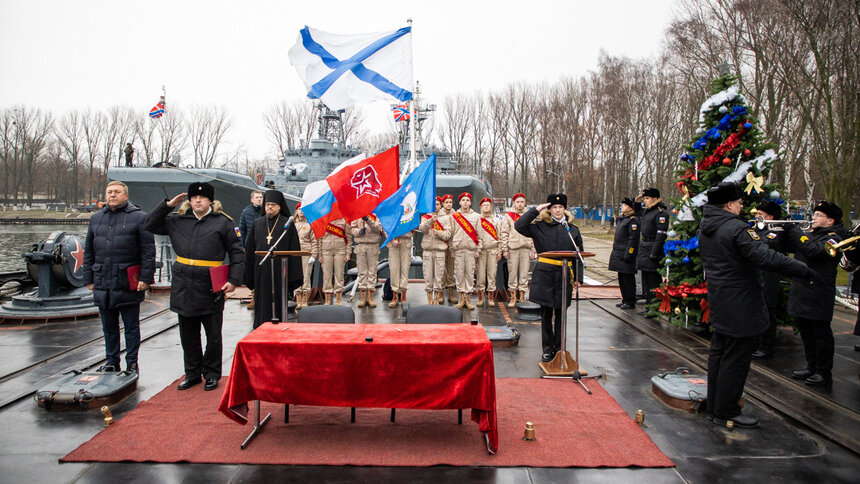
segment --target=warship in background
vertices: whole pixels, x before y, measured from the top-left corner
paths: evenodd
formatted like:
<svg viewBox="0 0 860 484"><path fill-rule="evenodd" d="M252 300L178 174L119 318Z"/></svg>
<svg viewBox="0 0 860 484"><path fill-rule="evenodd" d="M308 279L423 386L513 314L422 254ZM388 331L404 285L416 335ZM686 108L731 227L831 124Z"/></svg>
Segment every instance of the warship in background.
<svg viewBox="0 0 860 484"><path fill-rule="evenodd" d="M342 162L360 154L360 150L346 143L343 128L342 111L332 111L319 101L316 106L317 112L317 129L314 137L295 148L286 150L275 173L261 174L254 177L217 168L205 168L183 167L178 164L160 164L150 167L111 167L107 179L121 181L129 185L130 201L149 212L161 201L184 191L191 182L207 181L215 187L216 198L221 201L224 211L237 221L242 209L248 205L251 191L256 190L278 189L284 192L289 208L293 211L308 184L325 178ZM461 192L470 192L476 200L491 196L492 188L481 180L449 152L423 142L422 126L436 108L433 104L425 108L417 108L408 120L398 121L402 179L405 178L410 162L410 123L415 122L415 159L422 160L435 153L437 166L437 195L452 194L456 200Z"/></svg>

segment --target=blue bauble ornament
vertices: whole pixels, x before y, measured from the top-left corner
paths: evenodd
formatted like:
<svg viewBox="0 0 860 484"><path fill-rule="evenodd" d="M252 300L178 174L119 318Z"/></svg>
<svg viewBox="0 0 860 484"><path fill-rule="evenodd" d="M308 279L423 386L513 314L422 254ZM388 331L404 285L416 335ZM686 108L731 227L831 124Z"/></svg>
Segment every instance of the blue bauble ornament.
<svg viewBox="0 0 860 484"><path fill-rule="evenodd" d="M690 262L690 258L685 256L682 260L682 261L684 264L688 264Z"/></svg>
<svg viewBox="0 0 860 484"><path fill-rule="evenodd" d="M719 112L722 114L723 114L727 113L728 109L726 106L722 106L719 108Z"/></svg>
<svg viewBox="0 0 860 484"><path fill-rule="evenodd" d="M743 126L745 130L749 130L752 129L753 125L751 123L747 122L743 124Z"/></svg>
<svg viewBox="0 0 860 484"><path fill-rule="evenodd" d="M683 154L681 157L681 160L686 161L688 159L688 155L687 154Z"/></svg>

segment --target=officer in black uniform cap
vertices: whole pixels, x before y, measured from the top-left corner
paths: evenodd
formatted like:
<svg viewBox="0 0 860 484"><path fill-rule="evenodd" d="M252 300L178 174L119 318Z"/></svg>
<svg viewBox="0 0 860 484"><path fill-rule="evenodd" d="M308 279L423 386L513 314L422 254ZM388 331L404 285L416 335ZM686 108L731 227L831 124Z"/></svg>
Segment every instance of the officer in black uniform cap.
<svg viewBox="0 0 860 484"><path fill-rule="evenodd" d="M646 188L636 201L643 203L643 209L640 215L641 229L641 239L638 256L636 262L637 269L641 271L641 276L643 292L649 303L654 301L655 296L654 291L660 284L662 279L658 271L660 262L664 255L663 247L666 240L669 221L669 215L660 197L660 191L655 188ZM644 314L647 319L656 316L646 310L638 314Z"/></svg>
<svg viewBox="0 0 860 484"><path fill-rule="evenodd" d="M563 308L561 260L539 257L532 275L528 300L541 306L542 328L542 361L550 362L561 347L561 315L570 303L573 285L582 283L582 265L577 259L574 284L568 284L566 297L567 305ZM520 234L533 239L536 252L540 253L550 251L566 251L583 250L582 238L578 228L573 223L574 219L572 214L566 210L567 198L565 194L549 194L546 203L536 207L532 207L515 222L514 227ZM569 278L571 272L565 271ZM572 236L576 246L571 240Z"/></svg>
<svg viewBox="0 0 860 484"><path fill-rule="evenodd" d="M751 356L755 359L769 359L773 357L775 339L777 328L776 315L780 291L780 274L769 271L761 271L764 282L765 299L767 304L770 321L768 329L759 337L758 348ZM769 220L783 220L783 211L779 204L771 200L764 200L757 208L756 219L758 223L755 230L764 243L772 250L783 252L784 228L762 223Z"/></svg>
<svg viewBox="0 0 860 484"><path fill-rule="evenodd" d="M708 362L707 409L715 424L725 425L727 420L733 420L736 428L758 428L758 419L741 414L739 403L758 338L769 326L769 317L764 295L761 268L794 276L815 275L806 265L767 248L758 234L739 215L743 206L741 189L734 183L722 183L707 191L708 203L704 208L699 231L699 246L707 286L711 325L713 330Z"/></svg>
<svg viewBox="0 0 860 484"><path fill-rule="evenodd" d="M831 327L834 306L835 282L839 258L829 256L825 250L825 243L830 242L834 244L843 240L847 233L841 222L843 214L841 208L832 202L822 201L814 205L811 232L805 232L792 223L786 226L787 243L795 254L796 259L804 262L818 274L817 278L794 277L791 287L788 308L789 314L794 317L804 345L804 351L807 364L806 368L792 372L792 378L805 380L806 385L826 385L831 383L834 351L834 339Z"/></svg>
<svg viewBox="0 0 860 484"><path fill-rule="evenodd" d="M639 203L626 196L622 201L622 215L617 222L613 244L608 266L609 270L617 272L622 301L617 306L623 309L634 309L636 300L636 283L635 279L637 250L640 243L640 222L637 214Z"/></svg>
<svg viewBox="0 0 860 484"><path fill-rule="evenodd" d="M204 390L216 390L221 375L222 363L222 340L221 333L225 293L231 292L242 283L244 251L236 228L229 216L221 212L221 203L214 199L214 188L210 183L197 183L189 184L187 193L182 193L169 200L162 201L146 218L146 227L151 233L169 236L177 261L173 264L170 302L170 309L178 314L181 344L183 349L185 377L177 389L185 390L201 382L201 376L205 381ZM210 269L221 266L229 252L229 264L227 282L213 292ZM204 353L201 347L200 330L201 324L206 334L206 348ZM176 214L169 213L182 202ZM189 200L182 203L187 194Z"/></svg>

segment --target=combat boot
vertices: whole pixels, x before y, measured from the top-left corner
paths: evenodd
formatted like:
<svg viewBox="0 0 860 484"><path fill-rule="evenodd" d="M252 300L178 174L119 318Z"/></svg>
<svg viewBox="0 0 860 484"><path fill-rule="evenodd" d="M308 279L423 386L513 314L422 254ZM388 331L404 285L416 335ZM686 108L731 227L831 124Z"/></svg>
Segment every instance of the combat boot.
<svg viewBox="0 0 860 484"><path fill-rule="evenodd" d="M251 293L251 300L248 305L246 309L250 310L254 309L255 304L254 297L254 290L252 290Z"/></svg>
<svg viewBox="0 0 860 484"><path fill-rule="evenodd" d="M455 306L455 307L459 309L463 308L463 307L465 303L465 298L461 297L460 297L457 302ZM449 297L449 302L450 300L450 295Z"/></svg>
<svg viewBox="0 0 860 484"><path fill-rule="evenodd" d="M521 302L526 302L526 295L525 291L518 291L518 300Z"/></svg>
<svg viewBox="0 0 860 484"><path fill-rule="evenodd" d="M448 302L456 304L458 301L457 294L454 287L449 287L448 290Z"/></svg>
<svg viewBox="0 0 860 484"><path fill-rule="evenodd" d="M435 292L433 291L425 291L427 296L427 304L430 305L434 305L435 303Z"/></svg>
<svg viewBox="0 0 860 484"><path fill-rule="evenodd" d="M444 304L444 293L440 291L435 291L434 294L434 304L436 305L440 305Z"/></svg>
<svg viewBox="0 0 860 484"><path fill-rule="evenodd" d="M302 295L300 292L296 292L295 296L296 304L296 305L295 309L298 310L302 309Z"/></svg>
<svg viewBox="0 0 860 484"><path fill-rule="evenodd" d="M388 305L389 308L394 308L397 306L399 293L395 292L394 291L393 296L391 301Z"/></svg>
<svg viewBox="0 0 860 484"><path fill-rule="evenodd" d="M475 309L475 307L471 302L471 294L469 293L462 293L461 296L461 301L465 300L465 307L470 310Z"/></svg>
<svg viewBox="0 0 860 484"><path fill-rule="evenodd" d="M367 304L372 308L378 307L377 306L377 304L373 299L374 290L368 290L367 293Z"/></svg>
<svg viewBox="0 0 860 484"><path fill-rule="evenodd" d="M488 304L491 308L495 306L495 291L489 291L487 294L487 300Z"/></svg>
<svg viewBox="0 0 860 484"><path fill-rule="evenodd" d="M324 296L324 304L327 305L331 305L332 303L332 294L330 293L325 293Z"/></svg>
<svg viewBox="0 0 860 484"><path fill-rule="evenodd" d="M337 305L341 305L342 301L342 291L339 291L336 295L336 303Z"/></svg>
<svg viewBox="0 0 860 484"><path fill-rule="evenodd" d="M361 296L361 298L357 305L357 307L361 308L364 307L367 303L367 291L363 290L360 290Z"/></svg>
<svg viewBox="0 0 860 484"><path fill-rule="evenodd" d="M510 295L510 299L508 305L509 308L512 308L516 306L517 300L517 292L519 291L509 291Z"/></svg>
<svg viewBox="0 0 860 484"><path fill-rule="evenodd" d="M482 307L484 304L484 293L483 291L479 291L478 294L477 306Z"/></svg>

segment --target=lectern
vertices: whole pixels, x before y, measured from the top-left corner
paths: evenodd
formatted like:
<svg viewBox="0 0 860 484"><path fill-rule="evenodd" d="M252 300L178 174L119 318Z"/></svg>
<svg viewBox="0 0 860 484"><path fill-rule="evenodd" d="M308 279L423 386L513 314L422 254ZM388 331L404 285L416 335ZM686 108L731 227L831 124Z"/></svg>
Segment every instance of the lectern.
<svg viewBox="0 0 860 484"><path fill-rule="evenodd" d="M588 375L579 365L578 350L579 298L578 286L575 292L576 319L575 324L575 358L572 358L566 348L566 331L568 299L567 290L568 280L570 276L569 269L575 266L575 261L587 257L594 257L594 253L578 251L555 251L541 253L537 255L542 258L553 259L559 261L562 269L562 294L561 349L550 362L539 362L541 368L548 377L574 377L575 373L582 375Z"/></svg>
<svg viewBox="0 0 860 484"><path fill-rule="evenodd" d="M281 314L284 321L287 321L288 297L288 262L287 257L303 257L312 255L309 251L255 251L255 255L265 256L269 255L280 258L282 262L281 279L282 284L281 291ZM276 316L275 305L276 298L274 293L275 289L275 267L273 263L270 270L271 274L272 296L272 318ZM259 262L261 264L266 261L266 256Z"/></svg>

